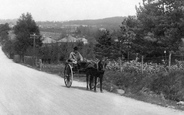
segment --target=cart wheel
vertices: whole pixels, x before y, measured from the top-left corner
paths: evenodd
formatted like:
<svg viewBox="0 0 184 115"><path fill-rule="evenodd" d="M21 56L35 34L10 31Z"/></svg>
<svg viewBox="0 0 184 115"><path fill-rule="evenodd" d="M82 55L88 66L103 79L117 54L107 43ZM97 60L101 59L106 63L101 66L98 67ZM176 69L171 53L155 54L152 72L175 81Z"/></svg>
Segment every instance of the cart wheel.
<svg viewBox="0 0 184 115"><path fill-rule="evenodd" d="M72 68L68 63L65 67L64 72L64 80L66 87L70 88L72 84L73 78L73 73Z"/></svg>

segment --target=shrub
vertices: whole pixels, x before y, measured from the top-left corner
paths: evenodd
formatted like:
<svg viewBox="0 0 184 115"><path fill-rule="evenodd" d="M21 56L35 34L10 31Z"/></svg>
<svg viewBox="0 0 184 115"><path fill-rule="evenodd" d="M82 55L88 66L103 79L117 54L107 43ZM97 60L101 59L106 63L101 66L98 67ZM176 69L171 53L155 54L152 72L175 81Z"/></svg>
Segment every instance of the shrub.
<svg viewBox="0 0 184 115"><path fill-rule="evenodd" d="M141 66L140 62L133 61L129 62L125 62L122 66L122 72L118 71L114 71L115 67L116 69L119 68L117 69L121 68L116 66L119 64L111 64L116 62L111 62L108 66L109 71L105 73L106 79L104 79L114 84L120 88L121 88L132 93L137 93L143 89L145 88L158 94L163 95L167 99L173 100L176 101L184 100L184 70L183 66L173 65L170 67L165 67L164 65L160 65L152 63L145 63ZM144 68L141 70L142 66Z"/></svg>
<svg viewBox="0 0 184 115"><path fill-rule="evenodd" d="M127 72L111 71L107 71L105 74L105 81L110 82L117 86L117 87L121 89L128 90L135 93L139 91L145 86L146 86L147 83L145 77L147 77L143 74L141 74L134 72L130 72L132 73Z"/></svg>
<svg viewBox="0 0 184 115"><path fill-rule="evenodd" d="M180 71L171 71L168 73L160 73L155 76L154 77L152 82L151 85L150 89L155 92L159 94L163 93L165 98L168 99L176 101L183 100L184 100L184 72L179 70Z"/></svg>
<svg viewBox="0 0 184 115"><path fill-rule="evenodd" d="M24 63L28 65L33 66L35 65L35 61L33 57L31 56L24 56Z"/></svg>
<svg viewBox="0 0 184 115"><path fill-rule="evenodd" d="M13 61L17 63L20 63L20 55L14 55Z"/></svg>

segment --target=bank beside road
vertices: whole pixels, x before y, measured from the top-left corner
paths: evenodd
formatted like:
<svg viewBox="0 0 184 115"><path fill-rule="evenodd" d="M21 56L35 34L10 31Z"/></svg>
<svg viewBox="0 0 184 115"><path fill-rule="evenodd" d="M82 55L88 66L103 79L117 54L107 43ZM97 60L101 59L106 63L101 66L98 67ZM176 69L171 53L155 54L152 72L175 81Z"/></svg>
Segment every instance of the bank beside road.
<svg viewBox="0 0 184 115"><path fill-rule="evenodd" d="M84 82L80 82L74 81L71 88L66 88L64 84L64 80L59 76L50 74L40 71L18 64L7 58L0 49L0 95L0 115L45 115L106 115L165 115L183 115L184 112L177 110L166 108L151 104L139 101L107 92L101 93L97 89L97 93L92 92L86 90L86 85Z"/></svg>

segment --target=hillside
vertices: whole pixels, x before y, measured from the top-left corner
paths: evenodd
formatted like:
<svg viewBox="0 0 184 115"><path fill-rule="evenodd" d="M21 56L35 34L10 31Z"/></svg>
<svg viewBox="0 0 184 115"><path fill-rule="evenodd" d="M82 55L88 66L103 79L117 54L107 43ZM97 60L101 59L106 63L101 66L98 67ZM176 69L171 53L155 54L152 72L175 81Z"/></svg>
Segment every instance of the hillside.
<svg viewBox="0 0 184 115"><path fill-rule="evenodd" d="M39 27L44 28L60 28L71 27L82 26L80 25L86 26L90 26L100 28L115 29L120 27L118 26L122 24L120 23L127 17L108 17L110 18L99 19L83 20L79 20L63 21L38 21L36 22ZM8 23L12 25L15 25L17 20L18 19L0 19L0 24Z"/></svg>
<svg viewBox="0 0 184 115"><path fill-rule="evenodd" d="M120 25L122 21L123 21L125 17L113 17L109 18L100 19L92 20L77 20L65 22L64 21L63 25L74 25L74 24L78 25L82 25L97 26L103 26L101 27L106 26L116 26Z"/></svg>
<svg viewBox="0 0 184 115"><path fill-rule="evenodd" d="M40 27L44 28L47 27L54 28L69 27L74 27L83 25L84 26L90 26L99 28L103 28L112 29L119 28L119 25L121 25L121 22L126 18L124 17L112 17L108 18L101 19L89 20L76 20L68 21L60 22L48 21L42 22L38 21L37 23Z"/></svg>

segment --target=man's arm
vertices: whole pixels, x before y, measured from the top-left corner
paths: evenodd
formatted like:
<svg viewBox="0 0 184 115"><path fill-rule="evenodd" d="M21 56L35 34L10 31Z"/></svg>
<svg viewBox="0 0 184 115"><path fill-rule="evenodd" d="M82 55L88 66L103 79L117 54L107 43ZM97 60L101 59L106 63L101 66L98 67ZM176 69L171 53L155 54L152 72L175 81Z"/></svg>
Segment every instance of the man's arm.
<svg viewBox="0 0 184 115"><path fill-rule="evenodd" d="M74 52L71 52L69 58L71 61L75 61L75 59Z"/></svg>
<svg viewBox="0 0 184 115"><path fill-rule="evenodd" d="M82 55L78 52L80 59L80 61L83 61L83 59Z"/></svg>

